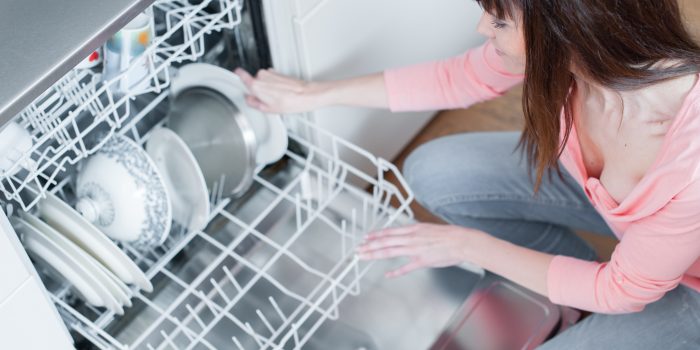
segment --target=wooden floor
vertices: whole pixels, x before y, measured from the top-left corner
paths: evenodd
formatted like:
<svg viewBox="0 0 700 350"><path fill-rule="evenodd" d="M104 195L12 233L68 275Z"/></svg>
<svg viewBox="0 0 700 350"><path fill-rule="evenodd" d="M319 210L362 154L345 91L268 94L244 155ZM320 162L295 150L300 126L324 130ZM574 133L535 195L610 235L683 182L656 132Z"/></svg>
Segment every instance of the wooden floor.
<svg viewBox="0 0 700 350"><path fill-rule="evenodd" d="M475 105L467 109L440 112L411 142L402 152L394 162L400 169L407 155L418 146L429 141L447 135L468 132L502 130L521 130L523 123L523 115L521 106L522 86L517 86L505 95L496 99ZM700 0L680 0L688 26L698 40L700 40ZM616 242L611 238L588 232L576 232L594 246L601 258L608 260ZM412 206L417 219L424 222L440 222L440 220L432 215L416 203Z"/></svg>

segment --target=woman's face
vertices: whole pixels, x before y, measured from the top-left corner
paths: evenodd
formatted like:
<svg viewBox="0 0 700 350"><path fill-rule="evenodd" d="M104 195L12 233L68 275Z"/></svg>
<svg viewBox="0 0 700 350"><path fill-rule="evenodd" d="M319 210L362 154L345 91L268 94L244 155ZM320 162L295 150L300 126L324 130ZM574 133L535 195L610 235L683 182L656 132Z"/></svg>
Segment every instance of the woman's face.
<svg viewBox="0 0 700 350"><path fill-rule="evenodd" d="M526 65L526 54L524 38L522 30L521 21L516 22L514 19L499 19L486 12L484 12L478 24L477 30L481 34L487 37L493 44L497 51L497 54L502 57L506 69L511 73L516 74L520 74L524 73Z"/></svg>

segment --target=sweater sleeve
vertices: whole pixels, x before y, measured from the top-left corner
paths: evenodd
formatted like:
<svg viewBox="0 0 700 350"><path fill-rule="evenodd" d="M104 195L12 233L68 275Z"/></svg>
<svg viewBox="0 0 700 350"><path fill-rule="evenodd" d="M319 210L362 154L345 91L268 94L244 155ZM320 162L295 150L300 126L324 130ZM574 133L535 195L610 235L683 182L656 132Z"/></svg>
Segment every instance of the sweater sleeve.
<svg viewBox="0 0 700 350"><path fill-rule="evenodd" d="M627 229L615 249L610 261L605 263L590 262L563 256L556 256L550 264L547 277L548 296L552 302L595 312L615 314L642 311L646 305L662 298L664 294L678 286L684 274L700 255L700 185L695 184L688 187L671 200L666 206L652 215L632 223Z"/></svg>
<svg viewBox="0 0 700 350"><path fill-rule="evenodd" d="M523 75L510 74L505 70L501 56L497 55L494 46L489 41L482 45L470 50L462 55L442 61L430 62L402 68L388 70L384 72L385 84L389 100L389 105L392 111L407 111L463 108L478 102L500 96L510 88L523 80Z"/></svg>

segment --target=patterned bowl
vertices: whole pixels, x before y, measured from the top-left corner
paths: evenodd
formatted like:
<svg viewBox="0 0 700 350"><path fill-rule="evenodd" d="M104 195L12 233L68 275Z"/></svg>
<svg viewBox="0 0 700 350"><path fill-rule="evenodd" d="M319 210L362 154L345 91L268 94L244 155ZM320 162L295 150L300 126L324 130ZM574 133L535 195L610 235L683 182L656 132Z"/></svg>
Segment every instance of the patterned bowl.
<svg viewBox="0 0 700 350"><path fill-rule="evenodd" d="M162 178L152 160L140 146L125 136L113 135L99 151L81 163L76 180L76 192L78 199L76 208L86 219L94 224L104 233L112 239L128 242L138 248L147 248L164 242L170 231L172 216L171 203Z"/></svg>

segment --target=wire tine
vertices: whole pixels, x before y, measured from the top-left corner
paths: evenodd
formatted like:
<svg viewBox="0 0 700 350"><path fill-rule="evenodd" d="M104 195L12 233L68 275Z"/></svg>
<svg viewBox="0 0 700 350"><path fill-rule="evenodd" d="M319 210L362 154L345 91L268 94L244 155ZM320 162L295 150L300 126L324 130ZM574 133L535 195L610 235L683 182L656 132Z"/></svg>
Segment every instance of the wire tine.
<svg viewBox="0 0 700 350"><path fill-rule="evenodd" d="M198 290L198 295L202 300L215 317L219 315L219 309L205 293L200 290L199 292Z"/></svg>
<svg viewBox="0 0 700 350"><path fill-rule="evenodd" d="M356 296L360 294L361 290L360 278L359 259L358 257L354 257L353 264L354 262L354 276L355 276L351 285L350 286L350 292L351 294Z"/></svg>
<svg viewBox="0 0 700 350"><path fill-rule="evenodd" d="M293 322L291 331L293 332L293 337L295 344L295 349L299 347L301 345L299 339L298 331L298 327L297 323Z"/></svg>
<svg viewBox="0 0 700 350"><path fill-rule="evenodd" d="M242 291L242 287L241 286L237 281L230 271L227 266L223 266L222 268L224 272L227 276L233 285L239 293Z"/></svg>
<svg viewBox="0 0 700 350"><path fill-rule="evenodd" d="M225 293L218 283L214 278L211 278L210 281L214 288L217 292L222 298L227 305L231 300Z"/></svg>
<svg viewBox="0 0 700 350"><path fill-rule="evenodd" d="M362 217L362 230L366 232L370 230L370 227L368 227L368 201L366 197L364 197L363 200L363 205L362 212L363 210Z"/></svg>
<svg viewBox="0 0 700 350"><path fill-rule="evenodd" d="M352 228L351 235L353 239L353 243L356 243L357 233L357 211L354 207L351 211L351 226Z"/></svg>
<svg viewBox="0 0 700 350"><path fill-rule="evenodd" d="M296 196L296 221L297 231L301 230L302 225L301 200L299 193L297 193Z"/></svg>
<svg viewBox="0 0 700 350"><path fill-rule="evenodd" d="M232 340L236 346L239 350L245 350L244 348L236 336L234 336L233 335Z"/></svg>
<svg viewBox="0 0 700 350"><path fill-rule="evenodd" d="M269 296L268 299L275 310L283 321L284 322L286 323L288 319L284 314L281 309L272 296Z"/></svg>
<svg viewBox="0 0 700 350"><path fill-rule="evenodd" d="M165 332L166 331L161 330L160 333L164 338L166 343L176 350L179 350L179 347L176 346L172 340Z"/></svg>
<svg viewBox="0 0 700 350"><path fill-rule="evenodd" d="M211 191L209 196L210 198L209 199L211 206L211 207L215 207L217 203L216 199L216 195L218 192L219 183L218 182L214 182L212 186Z"/></svg>
<svg viewBox="0 0 700 350"><path fill-rule="evenodd" d="M347 240L346 233L347 235L347 222L345 219L341 220L341 252L343 260L346 256L347 256L348 252L346 240Z"/></svg>
<svg viewBox="0 0 700 350"><path fill-rule="evenodd" d="M333 320L337 320L339 317L339 302L337 292L337 284L336 286L334 282L331 286L332 290L332 300L333 298L332 309L331 313L328 317Z"/></svg>
<svg viewBox="0 0 700 350"><path fill-rule="evenodd" d="M206 324L201 319L198 314L198 313L194 311L190 304L186 304L185 306L188 311L190 312L191 316L195 319L202 329L206 328Z"/></svg>
<svg viewBox="0 0 700 350"><path fill-rule="evenodd" d="M327 192L329 196L333 191L334 187L333 174L333 161L329 159L328 162L328 171L327 175L328 179L328 192Z"/></svg>
<svg viewBox="0 0 700 350"><path fill-rule="evenodd" d="M376 223L378 210L379 202L380 191L377 186L373 186L373 200L371 214L371 225L372 229L377 228Z"/></svg>
<svg viewBox="0 0 700 350"><path fill-rule="evenodd" d="M245 325L249 333L254 339L258 345L259 347L263 347L263 343L260 341L259 336L252 327L249 322L245 322Z"/></svg>
<svg viewBox="0 0 700 350"><path fill-rule="evenodd" d="M264 315L260 310L261 309L256 309L256 313L261 320L268 329L271 334L274 334L275 332L274 328L272 326Z"/></svg>
<svg viewBox="0 0 700 350"><path fill-rule="evenodd" d="M217 192L216 203L215 201L216 204L220 203L224 196L224 189L225 185L226 177L223 173L220 178L220 182L221 184Z"/></svg>

